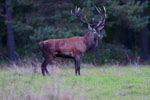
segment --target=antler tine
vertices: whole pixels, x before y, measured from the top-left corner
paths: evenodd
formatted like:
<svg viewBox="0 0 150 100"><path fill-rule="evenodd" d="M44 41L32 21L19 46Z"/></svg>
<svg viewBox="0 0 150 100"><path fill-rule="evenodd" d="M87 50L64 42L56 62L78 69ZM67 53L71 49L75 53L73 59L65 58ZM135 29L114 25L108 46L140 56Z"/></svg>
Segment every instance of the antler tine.
<svg viewBox="0 0 150 100"><path fill-rule="evenodd" d="M102 12L100 8L96 6L95 7L99 14L102 14Z"/></svg>
<svg viewBox="0 0 150 100"><path fill-rule="evenodd" d="M103 26L105 22L106 14L106 10L104 6L103 5L104 11L104 13L103 18L104 16L103 22L99 25L102 26Z"/></svg>
<svg viewBox="0 0 150 100"><path fill-rule="evenodd" d="M102 24L100 25L104 25L105 24L106 16L106 8L103 6L104 11L103 18L104 16Z"/></svg>
<svg viewBox="0 0 150 100"><path fill-rule="evenodd" d="M105 15L106 17L106 9L103 5Z"/></svg>
<svg viewBox="0 0 150 100"><path fill-rule="evenodd" d="M81 17L82 13L80 9L80 7L79 9L76 5L74 13L73 12L71 9L71 13L72 15L77 17L82 23L87 24L88 24L87 19L86 21L86 16L82 17L84 18Z"/></svg>
<svg viewBox="0 0 150 100"><path fill-rule="evenodd" d="M78 14L78 7L76 5L75 10L75 14Z"/></svg>
<svg viewBox="0 0 150 100"><path fill-rule="evenodd" d="M103 5L104 11L104 17L103 21L101 25L104 25L106 16L106 9Z"/></svg>
<svg viewBox="0 0 150 100"><path fill-rule="evenodd" d="M103 15L101 9L100 8L95 6L96 9L100 15L100 19L98 25L97 23L97 27L103 26L105 22L106 12L106 10L104 6L103 7L104 11Z"/></svg>

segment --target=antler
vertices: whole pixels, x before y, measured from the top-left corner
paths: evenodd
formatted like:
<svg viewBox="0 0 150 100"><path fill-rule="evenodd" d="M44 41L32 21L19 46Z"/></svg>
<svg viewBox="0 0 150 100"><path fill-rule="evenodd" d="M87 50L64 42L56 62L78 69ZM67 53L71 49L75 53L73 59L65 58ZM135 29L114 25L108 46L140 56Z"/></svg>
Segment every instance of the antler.
<svg viewBox="0 0 150 100"><path fill-rule="evenodd" d="M99 22L96 26L97 28L102 27L104 26L106 14L106 10L104 6L103 5L104 13L102 15L102 10L98 7L95 6L95 7L98 12L100 16L100 18Z"/></svg>
<svg viewBox="0 0 150 100"><path fill-rule="evenodd" d="M98 12L100 16L100 17L99 21L97 25L94 25L94 19L93 17L91 21L93 22L91 24L87 22L86 17L85 15L82 19L81 15L82 17L82 11L80 10L81 9L76 6L74 12L74 14L72 10L71 9L71 13L72 15L77 17L81 22L85 24L97 26L95 27L103 29L101 28L103 28L105 23L106 11L105 7L103 7L104 11L104 13L102 13L102 10L98 7L95 6L95 7Z"/></svg>
<svg viewBox="0 0 150 100"><path fill-rule="evenodd" d="M88 24L87 19L86 21L86 17L85 15L82 19L81 15L82 17L82 11L80 10L81 9L76 6L75 9L74 14L72 10L71 9L71 13L72 15L77 17L82 23L87 24Z"/></svg>

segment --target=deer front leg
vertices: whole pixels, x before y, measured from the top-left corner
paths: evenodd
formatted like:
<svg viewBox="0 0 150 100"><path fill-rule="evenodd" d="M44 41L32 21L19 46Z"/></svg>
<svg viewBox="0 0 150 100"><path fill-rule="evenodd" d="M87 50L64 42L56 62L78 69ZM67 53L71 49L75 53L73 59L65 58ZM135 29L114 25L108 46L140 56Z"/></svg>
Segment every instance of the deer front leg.
<svg viewBox="0 0 150 100"><path fill-rule="evenodd" d="M75 59L75 74L78 75L76 74L80 75L80 56L76 56Z"/></svg>
<svg viewBox="0 0 150 100"><path fill-rule="evenodd" d="M77 75L77 61L75 59L74 63L75 61L75 75Z"/></svg>
<svg viewBox="0 0 150 100"><path fill-rule="evenodd" d="M77 69L78 71L78 75L80 75L80 60L79 60L77 65L78 65Z"/></svg>

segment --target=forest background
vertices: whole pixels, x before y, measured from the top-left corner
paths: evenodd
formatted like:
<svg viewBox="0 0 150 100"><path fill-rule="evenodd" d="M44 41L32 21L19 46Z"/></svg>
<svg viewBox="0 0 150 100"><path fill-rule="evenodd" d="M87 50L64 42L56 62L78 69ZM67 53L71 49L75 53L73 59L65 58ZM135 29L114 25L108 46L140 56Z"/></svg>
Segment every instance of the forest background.
<svg viewBox="0 0 150 100"><path fill-rule="evenodd" d="M77 6L83 8L83 15L87 16L89 23L92 16L97 20L94 21L98 23L99 17L94 7L95 5L101 7L105 6L107 10L107 16L105 26L102 32L104 34L104 38L101 40L99 40L99 44L97 48L86 54L87 55L83 58L83 62L90 62L96 64L117 64L140 63L145 64L149 63L149 57L150 50L148 49L150 42L150 9L150 2L147 0L0 0L0 64L9 61L15 61L19 59L25 59L28 57L32 59L40 59L41 54L38 48L38 42L48 39L61 38L66 38L74 36L82 36L86 34L87 30L87 26L79 22L75 17L70 14L70 10Z"/></svg>

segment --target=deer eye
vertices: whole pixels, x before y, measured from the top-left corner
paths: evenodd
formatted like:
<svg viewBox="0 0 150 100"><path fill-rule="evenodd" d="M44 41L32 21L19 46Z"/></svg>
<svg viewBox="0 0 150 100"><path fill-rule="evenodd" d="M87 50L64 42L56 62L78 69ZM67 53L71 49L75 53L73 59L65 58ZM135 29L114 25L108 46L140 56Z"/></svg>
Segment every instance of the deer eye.
<svg viewBox="0 0 150 100"><path fill-rule="evenodd" d="M91 31L94 33L98 32L94 29Z"/></svg>
<svg viewBox="0 0 150 100"><path fill-rule="evenodd" d="M92 31L92 33L95 33L93 34L98 33L96 31Z"/></svg>

